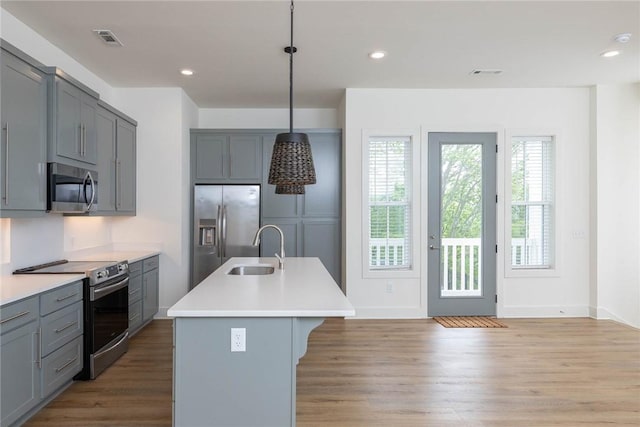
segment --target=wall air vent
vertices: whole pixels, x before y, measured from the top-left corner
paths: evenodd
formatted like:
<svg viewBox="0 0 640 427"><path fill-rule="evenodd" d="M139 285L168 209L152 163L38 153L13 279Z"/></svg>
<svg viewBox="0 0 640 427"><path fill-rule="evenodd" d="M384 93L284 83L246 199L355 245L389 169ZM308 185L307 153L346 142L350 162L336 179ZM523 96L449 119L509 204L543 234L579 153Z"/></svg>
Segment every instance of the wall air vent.
<svg viewBox="0 0 640 427"><path fill-rule="evenodd" d="M500 69L475 69L469 74L474 75L496 75L500 74L504 71Z"/></svg>
<svg viewBox="0 0 640 427"><path fill-rule="evenodd" d="M111 30L93 30L93 31L99 38L103 40L104 43L110 46L123 46L122 42L120 42L120 41Z"/></svg>

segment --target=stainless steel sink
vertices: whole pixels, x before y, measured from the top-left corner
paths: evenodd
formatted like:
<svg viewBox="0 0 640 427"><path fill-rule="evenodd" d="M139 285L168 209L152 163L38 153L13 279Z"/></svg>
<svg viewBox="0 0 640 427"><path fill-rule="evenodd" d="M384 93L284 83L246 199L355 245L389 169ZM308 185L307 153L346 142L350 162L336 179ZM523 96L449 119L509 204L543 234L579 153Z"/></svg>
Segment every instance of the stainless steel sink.
<svg viewBox="0 0 640 427"><path fill-rule="evenodd" d="M254 265L239 265L232 268L227 274L230 275L266 275L274 273L274 266Z"/></svg>

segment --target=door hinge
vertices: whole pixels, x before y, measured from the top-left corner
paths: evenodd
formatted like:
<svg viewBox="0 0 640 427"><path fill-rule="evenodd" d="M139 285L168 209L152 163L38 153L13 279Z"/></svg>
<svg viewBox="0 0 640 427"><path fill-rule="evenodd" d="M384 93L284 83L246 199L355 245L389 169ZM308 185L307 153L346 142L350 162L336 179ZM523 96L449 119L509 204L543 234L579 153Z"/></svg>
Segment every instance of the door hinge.
<svg viewBox="0 0 640 427"><path fill-rule="evenodd" d="M498 195L497 194L495 199L497 204L498 202Z"/></svg>
<svg viewBox="0 0 640 427"><path fill-rule="evenodd" d="M496 143L495 150L497 154L498 152L498 146Z"/></svg>
<svg viewBox="0 0 640 427"><path fill-rule="evenodd" d="M495 297L495 301L497 304L498 300L498 297L496 293Z"/></svg>
<svg viewBox="0 0 640 427"><path fill-rule="evenodd" d="M496 253L498 253L498 245L496 245L495 248Z"/></svg>

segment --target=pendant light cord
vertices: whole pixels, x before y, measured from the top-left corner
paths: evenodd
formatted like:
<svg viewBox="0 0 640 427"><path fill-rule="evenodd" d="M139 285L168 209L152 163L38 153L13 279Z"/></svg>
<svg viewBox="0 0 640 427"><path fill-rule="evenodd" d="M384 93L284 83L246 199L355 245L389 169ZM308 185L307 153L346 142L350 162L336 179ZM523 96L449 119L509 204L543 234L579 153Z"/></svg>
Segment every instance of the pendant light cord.
<svg viewBox="0 0 640 427"><path fill-rule="evenodd" d="M293 133L293 55L294 51L293 42L293 31L294 9L294 5L293 0L291 1L290 12L291 17L290 20L290 47L289 51L290 57L290 69L289 90L290 112L290 133Z"/></svg>

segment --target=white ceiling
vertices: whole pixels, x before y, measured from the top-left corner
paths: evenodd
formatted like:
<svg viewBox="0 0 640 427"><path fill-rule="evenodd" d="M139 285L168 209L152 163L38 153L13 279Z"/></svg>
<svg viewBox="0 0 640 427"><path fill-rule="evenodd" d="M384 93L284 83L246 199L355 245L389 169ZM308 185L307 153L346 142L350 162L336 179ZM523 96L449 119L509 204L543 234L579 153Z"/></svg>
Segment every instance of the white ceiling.
<svg viewBox="0 0 640 427"><path fill-rule="evenodd" d="M625 1L331 1L298 0L295 4L295 44L299 50L294 59L295 107L332 108L337 106L345 88L430 88L565 87L640 81L640 0ZM182 87L200 107L288 107L288 55L281 50L289 44L289 1L12 1L2 0L2 7L115 87ZM623 46L623 54L608 60L598 55L612 45L614 36L624 32L633 33L631 41ZM92 33L92 29L112 29L125 47L107 47ZM469 75L475 68L496 68L505 70L501 75ZM388 51L388 57L378 63L371 60L366 55L376 49ZM185 67L193 68L197 74L188 78L180 75L179 70Z"/></svg>

